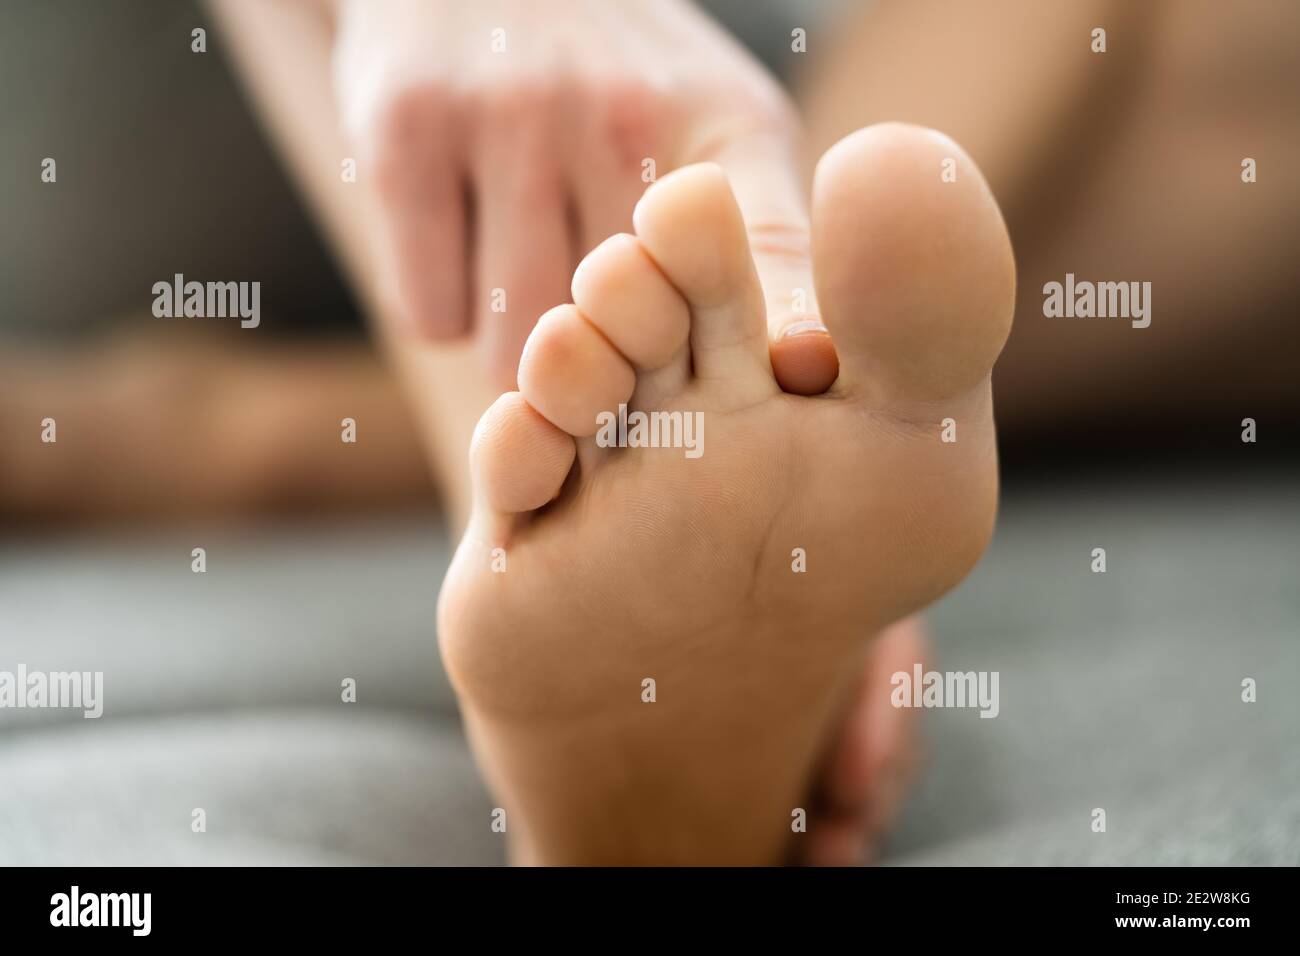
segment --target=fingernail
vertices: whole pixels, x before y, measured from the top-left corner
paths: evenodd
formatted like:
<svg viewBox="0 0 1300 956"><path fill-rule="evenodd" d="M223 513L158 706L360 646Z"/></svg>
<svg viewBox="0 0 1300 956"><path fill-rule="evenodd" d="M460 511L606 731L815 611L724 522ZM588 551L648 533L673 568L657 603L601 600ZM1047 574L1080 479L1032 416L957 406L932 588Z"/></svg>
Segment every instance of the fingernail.
<svg viewBox="0 0 1300 956"><path fill-rule="evenodd" d="M829 334L826 326L818 319L807 319L792 323L782 331L781 338L786 338L794 336L809 334Z"/></svg>

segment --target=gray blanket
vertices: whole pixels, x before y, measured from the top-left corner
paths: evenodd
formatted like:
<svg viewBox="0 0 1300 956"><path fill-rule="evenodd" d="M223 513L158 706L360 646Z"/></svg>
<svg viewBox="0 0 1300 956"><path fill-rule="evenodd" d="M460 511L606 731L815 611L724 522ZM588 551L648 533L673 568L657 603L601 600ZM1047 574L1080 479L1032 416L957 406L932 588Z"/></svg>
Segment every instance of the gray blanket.
<svg viewBox="0 0 1300 956"><path fill-rule="evenodd" d="M103 670L105 715L94 721L68 710L0 710L0 864L124 864L499 864L503 839L489 830L491 804L474 772L436 656L433 609L447 548L434 518L218 533L193 528L133 537L8 541L0 554L0 669ZM1060 487L1006 503L994 545L976 572L930 614L941 669L1000 672L1000 714L981 720L975 710L927 710L928 772L885 851L885 863L1294 864L1300 861L1300 650L1299 505L1293 486L1225 481L1169 493L1165 482L1136 489ZM192 574L190 551L207 548L208 572ZM1107 573L1089 570L1094 547L1107 549ZM357 702L341 701L341 680L356 680ZM1242 702L1241 681L1256 680L1258 700ZM1106 810L1106 832L1093 832L1093 809ZM191 829L196 807L205 811L206 832Z"/></svg>

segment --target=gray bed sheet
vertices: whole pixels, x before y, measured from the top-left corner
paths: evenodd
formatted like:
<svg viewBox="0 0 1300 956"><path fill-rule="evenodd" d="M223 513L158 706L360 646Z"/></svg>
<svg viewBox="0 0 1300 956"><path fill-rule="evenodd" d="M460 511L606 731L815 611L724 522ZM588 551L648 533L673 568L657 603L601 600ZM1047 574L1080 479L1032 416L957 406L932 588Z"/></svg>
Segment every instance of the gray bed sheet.
<svg viewBox="0 0 1300 956"><path fill-rule="evenodd" d="M137 534L9 540L0 547L0 669L103 670L106 715L95 721L65 710L0 710L0 864L500 864L503 839L489 830L491 807L466 749L433 638L435 600L448 552L436 517L419 517L225 531L191 527ZM930 613L940 670L998 670L1001 713L990 721L973 710L926 710L927 773L882 855L889 864L1294 864L1300 861L1300 586L1300 502L1294 478L1257 479L1056 486L1005 502L994 545L971 577ZM209 570L192 574L189 552L205 546ZM1093 547L1107 549L1107 573L1089 570ZM342 678L356 679L357 703L340 701ZM1258 700L1240 700L1244 677L1258 681ZM1106 809L1107 832L1092 832L1092 810ZM190 829L194 807L206 811L206 833Z"/></svg>

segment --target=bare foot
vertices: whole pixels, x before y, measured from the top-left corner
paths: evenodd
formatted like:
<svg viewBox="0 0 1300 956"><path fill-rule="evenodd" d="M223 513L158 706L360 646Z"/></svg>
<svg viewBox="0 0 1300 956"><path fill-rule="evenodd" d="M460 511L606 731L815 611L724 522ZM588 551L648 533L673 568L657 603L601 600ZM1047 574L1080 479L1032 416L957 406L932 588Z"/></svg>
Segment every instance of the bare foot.
<svg viewBox="0 0 1300 956"><path fill-rule="evenodd" d="M344 262L358 292L376 318L385 319L379 281L384 272L373 259L378 243L360 191L339 187L337 170L319 162L319 156L350 156L331 92L331 55L329 29L309 5L264 5L252 0L223 0L213 5L228 29L228 40L282 149ZM806 244L808 231L789 142L765 145L747 137L732 149L683 159L718 159L724 166L745 203L745 216L758 238L751 247L764 285L785 292L768 309L773 372L788 392L818 393L835 381L836 357L825 336L810 330L794 312L793 287L812 293ZM464 528L470 505L469 483L464 463L474 424L499 394L479 367L476 342L430 345L397 334L397 320L377 323L407 386L452 528ZM860 729L848 729L854 718L872 712L866 690L877 663L871 654L862 666L869 679L859 680L857 699L845 699L840 710L842 721L826 739L828 758L814 788L834 806L838 823L879 805L871 784L864 793L859 761L846 742L863 739ZM905 721L916 713L905 709L868 734L873 754L898 754L904 767L909 738ZM809 853L799 858L816 862L855 858L856 847L828 839L808 844ZM889 642L878 644L873 653L888 657ZM720 141L706 137L696 145L717 148ZM792 324L805 330L799 335L785 335ZM781 229L782 220L797 221L797 227ZM726 110L733 115L736 103L728 97ZM808 312L816 314L816 302L809 297ZM854 829L836 825L836 830L851 835Z"/></svg>
<svg viewBox="0 0 1300 956"><path fill-rule="evenodd" d="M616 236L592 252L574 277L574 302L545 314L524 348L518 391L500 397L478 425L471 453L475 505L439 602L440 640L481 764L506 813L517 860L545 863L773 863L789 858L794 814L808 791L821 749L858 674L866 638L934 600L968 573L992 534L997 483L989 372L1010 328L1015 270L1002 218L977 169L952 140L919 128L887 124L854 133L822 157L814 190L812 250L818 301L839 353L840 377L827 393L804 398L783 392L771 371L764 301L743 220L721 169L708 164L681 169L647 190L634 218L637 236ZM680 412L678 447L601 447L602 416L623 403L632 411ZM792 570L797 548L807 557L806 573Z"/></svg>

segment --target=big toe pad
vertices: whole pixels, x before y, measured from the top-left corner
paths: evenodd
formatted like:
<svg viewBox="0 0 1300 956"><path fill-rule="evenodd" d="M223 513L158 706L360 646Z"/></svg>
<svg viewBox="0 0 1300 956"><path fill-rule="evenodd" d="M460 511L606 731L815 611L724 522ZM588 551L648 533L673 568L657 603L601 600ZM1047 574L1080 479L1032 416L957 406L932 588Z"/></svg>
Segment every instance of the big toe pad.
<svg viewBox="0 0 1300 956"><path fill-rule="evenodd" d="M830 329L841 359L841 380L886 402L894 400L940 401L968 391L988 374L1009 333L1015 290L1014 258L1002 216L981 173L967 154L948 137L925 128L893 123L864 128L840 141L823 156L816 171L813 201L813 252L816 287L825 322Z"/></svg>

